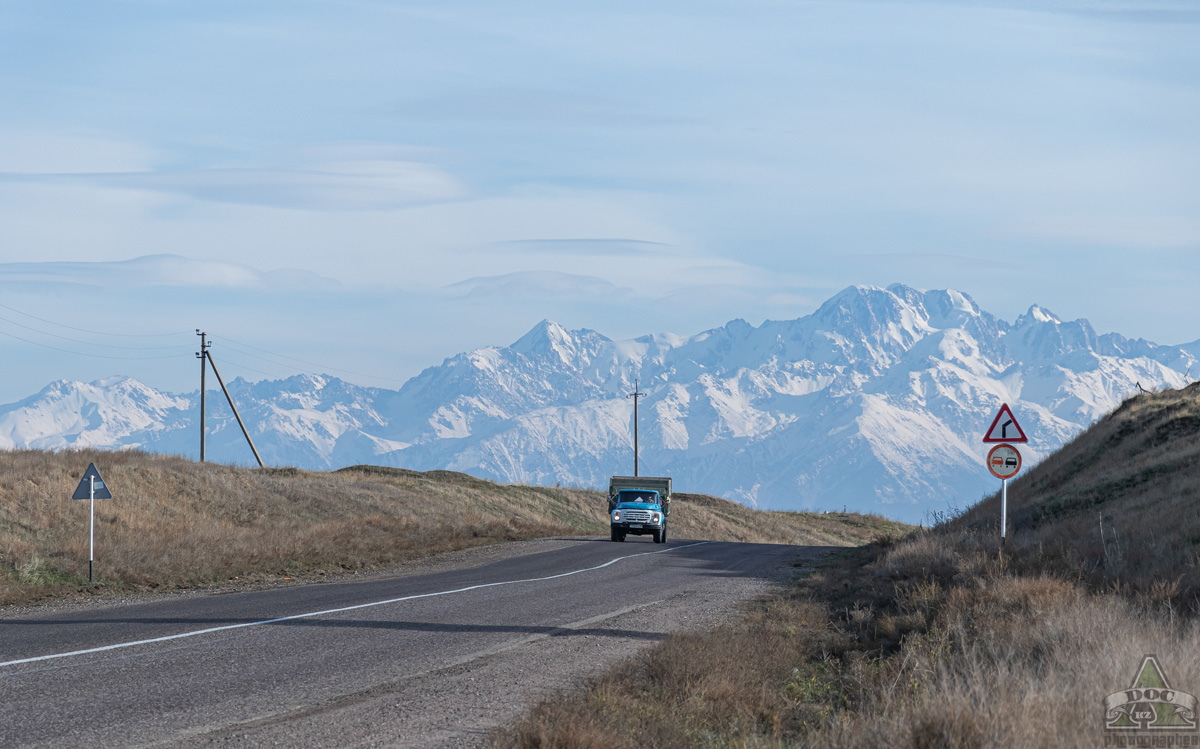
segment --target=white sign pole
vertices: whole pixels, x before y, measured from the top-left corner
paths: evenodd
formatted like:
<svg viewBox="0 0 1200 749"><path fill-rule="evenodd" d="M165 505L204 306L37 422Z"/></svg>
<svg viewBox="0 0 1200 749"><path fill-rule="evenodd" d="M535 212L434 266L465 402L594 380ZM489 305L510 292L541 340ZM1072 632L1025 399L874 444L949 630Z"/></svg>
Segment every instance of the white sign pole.
<svg viewBox="0 0 1200 749"><path fill-rule="evenodd" d="M94 581L94 555L95 499L112 499L112 493L101 477L94 464L89 464L88 468L71 497L72 500L89 499L89 583Z"/></svg>
<svg viewBox="0 0 1200 749"><path fill-rule="evenodd" d="M89 583L93 582L94 546L94 512L95 490L95 475L89 477L90 479L90 489L89 512L90 516L89 529Z"/></svg>
<svg viewBox="0 0 1200 749"><path fill-rule="evenodd" d="M1001 526L1000 533L1002 545L1003 547L1006 542L1006 521L1007 499L1007 479L1002 479L1001 515Z"/></svg>

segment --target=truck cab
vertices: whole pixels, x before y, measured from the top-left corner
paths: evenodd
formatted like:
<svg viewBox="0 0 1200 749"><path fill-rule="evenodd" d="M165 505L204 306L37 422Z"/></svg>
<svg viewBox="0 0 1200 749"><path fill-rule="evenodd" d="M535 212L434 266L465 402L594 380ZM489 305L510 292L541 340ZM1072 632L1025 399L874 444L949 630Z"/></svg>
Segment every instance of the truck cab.
<svg viewBox="0 0 1200 749"><path fill-rule="evenodd" d="M628 534L639 535L652 535L655 543L665 543L667 539L667 520L670 504L670 478L658 478L614 477L610 483L609 506L611 541L623 542Z"/></svg>

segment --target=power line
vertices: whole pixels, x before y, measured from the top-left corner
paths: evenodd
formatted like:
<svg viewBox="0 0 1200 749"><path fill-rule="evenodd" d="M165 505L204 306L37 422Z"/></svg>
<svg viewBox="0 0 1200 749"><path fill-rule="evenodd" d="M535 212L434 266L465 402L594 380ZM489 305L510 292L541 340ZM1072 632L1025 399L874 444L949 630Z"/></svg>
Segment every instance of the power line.
<svg viewBox="0 0 1200 749"><path fill-rule="evenodd" d="M281 354L257 347L225 336L222 340L232 344L262 352L278 358L285 359L315 367L322 368L325 372L315 372L303 370L296 367L291 368L306 374L320 374L331 371L354 375L383 381L403 383L407 380L380 376L334 367ZM288 366L241 350L242 355L247 356L281 366Z"/></svg>
<svg viewBox="0 0 1200 749"><path fill-rule="evenodd" d="M239 349L236 343L232 349L238 354L279 366L284 366L291 370L302 371L292 365L286 365L268 358L256 355ZM231 339L223 339L223 343L228 343L232 340ZM271 354L274 356L280 356L282 355Z"/></svg>
<svg viewBox="0 0 1200 749"><path fill-rule="evenodd" d="M228 363L233 367L237 369L256 373L268 377L277 378L284 377L278 373L266 372L246 365L239 362L235 359L231 359L222 352L222 361ZM246 356L241 352L236 352Z"/></svg>
<svg viewBox="0 0 1200 749"><path fill-rule="evenodd" d="M164 337L191 334L191 331L185 331L166 333L142 334L115 333L100 331L96 331L63 324L42 318L6 305L0 304L0 308L6 309L42 322L55 326L92 334L113 336L118 337Z"/></svg>
<svg viewBox="0 0 1200 749"><path fill-rule="evenodd" d="M296 373L317 376L329 374L330 370L343 372L369 378L398 382L406 382L398 379L379 377L372 375L350 371L309 362L273 352L226 338L222 338L221 343L233 345L224 349L225 353L221 354L222 361L229 363L233 368L250 372L273 378L282 378L287 377L289 373ZM301 368L241 350L241 346L254 349L277 357L307 363L324 368L325 371L314 371ZM276 366L284 368L288 373L267 372L248 365L229 355L230 350L238 356L249 357Z"/></svg>
<svg viewBox="0 0 1200 749"><path fill-rule="evenodd" d="M139 357L123 356L116 356L74 351L46 344L21 337L0 329L0 334L37 346L73 355L114 360L158 360L179 358L187 355L184 354L173 354L162 356Z"/></svg>
<svg viewBox="0 0 1200 749"><path fill-rule="evenodd" d="M379 381L404 384L407 380L355 371L297 358L265 349L231 338L223 337L223 342L261 352L270 356L318 368L320 372L307 370L240 350L241 355L249 357L304 374L317 375L332 372L347 374ZM30 331L80 345L131 351L152 351L185 350L194 348L190 345L168 346L124 346L82 340L54 333L0 316L0 320ZM49 325L94 335L134 338L166 337L191 334L192 331L146 334L115 333L73 326L47 319L1 303L1 308ZM53 346L0 330L0 334L37 346L66 353L111 359L145 360L175 358L171 355L142 357L124 356L109 356L79 352ZM278 377L282 375L266 372L243 364L238 366L242 369L269 377Z"/></svg>
<svg viewBox="0 0 1200 749"><path fill-rule="evenodd" d="M123 346L91 342L63 336L20 323L0 315L0 319L13 325L44 335L74 343L99 347L116 349L140 351L184 349L191 348L190 346L151 346L147 347Z"/></svg>
<svg viewBox="0 0 1200 749"><path fill-rule="evenodd" d="M168 346L125 346L85 340L62 335L22 323L0 315L1 321L38 334L80 345L127 351L168 351L177 350L182 353L157 356L130 356L108 355L74 350L48 344L0 329L0 334L19 341L51 350L78 356L115 360L162 360L186 356L181 352L194 347L190 345ZM227 337L222 337L222 342L230 343L238 354L303 374L318 375L331 372L340 373L386 382L403 383L408 380L355 371L297 358L269 350ZM48 325L89 334L128 338L150 338L189 335L191 331L145 334L117 333L90 329L66 324L38 316L1 303L0 308ZM319 368L320 372L308 370L241 350L237 347L255 350L275 358ZM283 377L288 376L264 371L233 360L232 364L240 369L267 377Z"/></svg>

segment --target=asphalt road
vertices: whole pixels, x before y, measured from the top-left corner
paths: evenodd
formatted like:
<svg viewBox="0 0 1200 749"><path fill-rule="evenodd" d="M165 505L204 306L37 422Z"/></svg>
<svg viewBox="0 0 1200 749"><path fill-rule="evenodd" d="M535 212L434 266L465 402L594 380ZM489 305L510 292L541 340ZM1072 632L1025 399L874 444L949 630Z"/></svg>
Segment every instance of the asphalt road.
<svg viewBox="0 0 1200 749"><path fill-rule="evenodd" d="M131 604L60 611L32 610L0 617L0 746L134 746L157 745L240 746L479 746L491 727L507 722L548 691L565 688L677 630L707 626L736 613L738 602L763 591L792 567L825 551L812 547L673 540L663 546L632 536L626 543L560 538L484 553L470 565L418 574L226 594L144 600Z"/></svg>

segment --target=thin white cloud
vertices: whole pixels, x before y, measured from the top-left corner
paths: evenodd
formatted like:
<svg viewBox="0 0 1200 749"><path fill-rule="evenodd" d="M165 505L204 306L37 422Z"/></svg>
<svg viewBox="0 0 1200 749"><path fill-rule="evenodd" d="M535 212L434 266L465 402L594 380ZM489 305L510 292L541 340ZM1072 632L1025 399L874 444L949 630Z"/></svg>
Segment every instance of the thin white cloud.
<svg viewBox="0 0 1200 749"><path fill-rule="evenodd" d="M618 286L602 278L550 271L525 271L496 276L471 278L446 286L446 291L456 296L473 298L480 297L504 297L516 299L603 299L613 301L634 295L632 289Z"/></svg>
<svg viewBox="0 0 1200 749"><path fill-rule="evenodd" d="M224 169L56 174L0 173L0 180L11 182L43 182L77 184L97 187L135 190L184 196L204 201L303 210L384 210L463 199L469 192L457 179L435 167L417 162L373 160L325 164L289 169Z"/></svg>
<svg viewBox="0 0 1200 749"><path fill-rule="evenodd" d="M183 287L210 288L254 288L287 289L336 288L339 282L305 271L286 269L263 272L247 266L229 263L207 261L166 254L113 262L68 262L0 263L0 284L61 284L108 288Z"/></svg>

